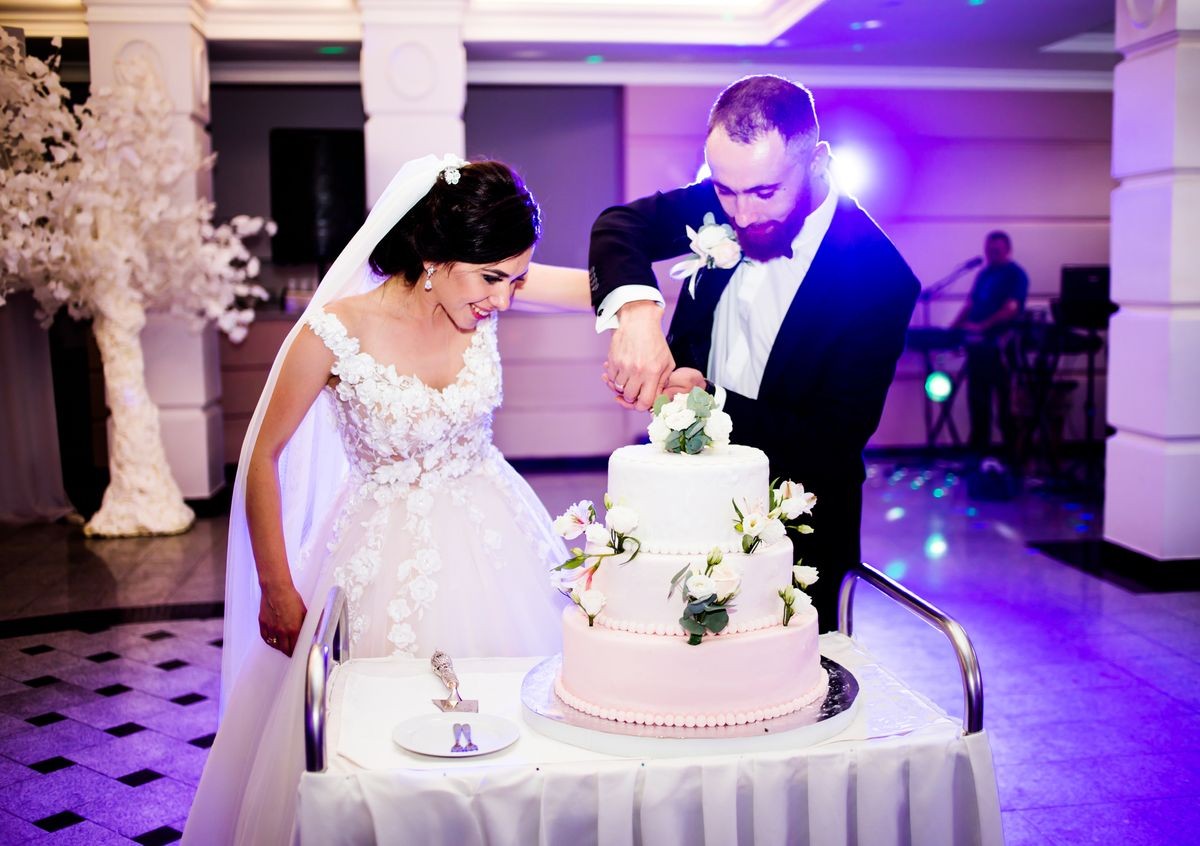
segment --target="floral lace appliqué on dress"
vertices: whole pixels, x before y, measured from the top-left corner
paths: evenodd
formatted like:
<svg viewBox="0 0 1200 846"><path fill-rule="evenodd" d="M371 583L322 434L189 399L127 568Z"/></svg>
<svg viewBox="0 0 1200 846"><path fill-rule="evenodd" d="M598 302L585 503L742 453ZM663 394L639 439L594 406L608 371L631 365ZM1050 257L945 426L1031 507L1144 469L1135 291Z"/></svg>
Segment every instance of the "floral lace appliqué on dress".
<svg viewBox="0 0 1200 846"><path fill-rule="evenodd" d="M348 594L352 643L373 623L369 617L372 608L385 607L389 622L387 637L396 653L414 654L417 644L412 622L419 620L438 594L438 573L444 565L430 529L430 513L435 496L448 492L488 549L498 553L499 535L484 525L484 517L456 483L472 471L494 475L502 459L492 442L492 413L503 399L494 315L478 325L454 382L442 389L431 388L416 376L398 374L393 365L383 365L365 351L334 314L317 309L306 322L335 356L332 373L339 381L329 389L350 465L349 493L335 523L328 549L340 559L333 578ZM401 518L411 541L411 554L398 561L390 560L383 549L390 522ZM364 602L365 593L372 589L383 567L395 567L396 591L387 603ZM341 550L347 521L361 518L365 533L355 550Z"/></svg>

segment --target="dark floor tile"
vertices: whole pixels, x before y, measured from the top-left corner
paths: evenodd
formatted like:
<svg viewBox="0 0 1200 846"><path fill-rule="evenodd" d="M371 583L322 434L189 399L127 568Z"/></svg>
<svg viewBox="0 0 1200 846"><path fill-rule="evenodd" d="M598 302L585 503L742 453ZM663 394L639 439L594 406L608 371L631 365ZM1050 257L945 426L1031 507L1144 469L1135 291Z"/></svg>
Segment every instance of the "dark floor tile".
<svg viewBox="0 0 1200 846"><path fill-rule="evenodd" d="M54 676L46 675L22 681L24 684L32 688L39 688L58 683L62 681Z"/></svg>
<svg viewBox="0 0 1200 846"><path fill-rule="evenodd" d="M117 778L117 780L131 787L138 787L152 782L164 777L162 774L150 769L142 769Z"/></svg>
<svg viewBox="0 0 1200 846"><path fill-rule="evenodd" d="M209 645L219 648L223 648L223 638L219 638L209 641Z"/></svg>
<svg viewBox="0 0 1200 846"><path fill-rule="evenodd" d="M215 733L191 739L187 742L199 748L203 748L206 749L211 748L212 744L215 739Z"/></svg>
<svg viewBox="0 0 1200 846"><path fill-rule="evenodd" d="M50 725L67 719L64 715L56 712L49 712L32 717L26 718L26 722L38 727Z"/></svg>
<svg viewBox="0 0 1200 846"><path fill-rule="evenodd" d="M75 766L75 762L62 756L57 756L28 764L29 768L43 774L49 774L70 767Z"/></svg>
<svg viewBox="0 0 1200 846"><path fill-rule="evenodd" d="M183 706L191 705L203 701L207 700L207 697L197 693L184 694L184 695L172 698L170 701Z"/></svg>
<svg viewBox="0 0 1200 846"><path fill-rule="evenodd" d="M27 655L34 656L43 654L54 650L54 647L44 644L39 644L21 649L20 651Z"/></svg>
<svg viewBox="0 0 1200 846"><path fill-rule="evenodd" d="M42 829L47 832L56 832L78 824L84 821L84 818L73 812L69 811L63 811L34 821L34 825Z"/></svg>
<svg viewBox="0 0 1200 846"><path fill-rule="evenodd" d="M114 726L103 730L107 733L116 737L124 737L146 730L146 727L140 725L135 722L127 722Z"/></svg>
<svg viewBox="0 0 1200 846"><path fill-rule="evenodd" d="M132 838L135 842L144 846L162 846L179 840L182 836L182 832L169 826L163 826Z"/></svg>
<svg viewBox="0 0 1200 846"><path fill-rule="evenodd" d="M13 717L24 719L53 711L65 713L67 709L73 706L96 700L97 696L94 690L67 683L58 683L34 688L24 687L21 691L0 696L0 713Z"/></svg>
<svg viewBox="0 0 1200 846"><path fill-rule="evenodd" d="M102 652L86 656L87 660L91 661L94 663L105 663L122 657L116 653L109 651Z"/></svg>
<svg viewBox="0 0 1200 846"><path fill-rule="evenodd" d="M145 640L155 641L173 638L177 637L174 633L164 630L159 630L142 635Z"/></svg>
<svg viewBox="0 0 1200 846"><path fill-rule="evenodd" d="M103 696L110 697L129 692L133 689L123 684L118 683L97 689L95 692Z"/></svg>
<svg viewBox="0 0 1200 846"><path fill-rule="evenodd" d="M172 659L167 661L161 662L155 665L160 669L166 671L173 671L188 666L188 662L178 659Z"/></svg>

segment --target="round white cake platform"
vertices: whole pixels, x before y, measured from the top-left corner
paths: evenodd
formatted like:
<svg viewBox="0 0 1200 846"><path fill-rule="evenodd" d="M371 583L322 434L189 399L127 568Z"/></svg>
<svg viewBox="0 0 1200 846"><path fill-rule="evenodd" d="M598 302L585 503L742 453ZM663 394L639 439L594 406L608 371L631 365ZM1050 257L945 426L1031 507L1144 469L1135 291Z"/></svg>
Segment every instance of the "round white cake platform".
<svg viewBox="0 0 1200 846"><path fill-rule="evenodd" d="M538 664L526 675L522 685L523 718L531 728L555 740L594 751L626 757L668 757L751 752L803 748L831 738L843 731L854 720L860 686L848 669L823 655L820 662L830 677L826 696L798 710L777 718L737 726L686 728L622 723L589 715L568 706L555 693L554 684L561 667L561 655L556 655Z"/></svg>

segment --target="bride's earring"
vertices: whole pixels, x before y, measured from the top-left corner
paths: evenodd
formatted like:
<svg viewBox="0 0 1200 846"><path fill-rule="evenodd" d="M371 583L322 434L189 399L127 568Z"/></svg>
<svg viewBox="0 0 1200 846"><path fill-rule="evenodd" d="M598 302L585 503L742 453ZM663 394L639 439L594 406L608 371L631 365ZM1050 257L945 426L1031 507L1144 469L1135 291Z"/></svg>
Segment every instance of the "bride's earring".
<svg viewBox="0 0 1200 846"><path fill-rule="evenodd" d="M426 269L426 276L424 284L424 291L431 291L433 287L432 282L432 276L436 269L432 266L428 266Z"/></svg>

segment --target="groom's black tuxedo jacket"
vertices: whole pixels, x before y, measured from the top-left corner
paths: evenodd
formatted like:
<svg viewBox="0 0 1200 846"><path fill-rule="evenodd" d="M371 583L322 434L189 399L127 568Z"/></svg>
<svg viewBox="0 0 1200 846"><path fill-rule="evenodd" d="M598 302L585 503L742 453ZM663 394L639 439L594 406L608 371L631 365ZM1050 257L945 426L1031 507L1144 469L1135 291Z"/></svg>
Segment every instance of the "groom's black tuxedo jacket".
<svg viewBox="0 0 1200 846"><path fill-rule="evenodd" d="M797 480L819 497L811 522L815 533L795 538L799 554L824 573L814 592L824 629L833 627L837 586L846 567L860 559L861 487L865 476L862 451L878 424L921 285L891 242L853 199L841 198L823 241L786 314L767 362L757 400L729 391L725 406L733 421L733 442L760 447L770 458L772 476ZM729 222L708 180L604 210L593 227L589 259L593 302L596 307L611 290L626 284L656 285L650 263L691 252L685 226L699 228L706 213L712 213L717 223ZM667 339L677 366L707 371L715 308L733 270L708 269L699 273L694 300L683 287Z"/></svg>

